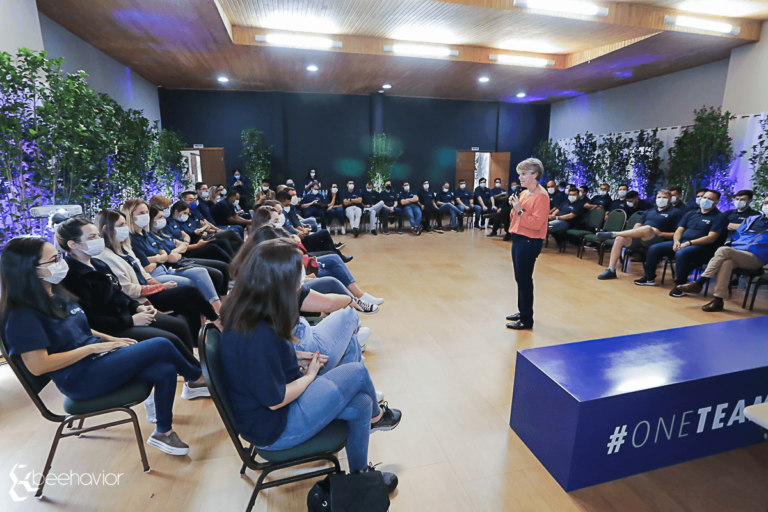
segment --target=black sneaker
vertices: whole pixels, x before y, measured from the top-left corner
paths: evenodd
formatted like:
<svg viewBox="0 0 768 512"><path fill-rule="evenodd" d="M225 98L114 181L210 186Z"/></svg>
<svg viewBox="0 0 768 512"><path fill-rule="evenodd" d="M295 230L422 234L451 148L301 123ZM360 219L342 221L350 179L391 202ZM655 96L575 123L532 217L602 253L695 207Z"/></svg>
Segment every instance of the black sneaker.
<svg viewBox="0 0 768 512"><path fill-rule="evenodd" d="M617 275L615 270L611 270L611 268L607 269L601 274L597 277L600 280L604 280L617 279Z"/></svg>
<svg viewBox="0 0 768 512"><path fill-rule="evenodd" d="M383 234L385 235L389 235L390 233L388 229L384 230L383 229Z"/></svg>
<svg viewBox="0 0 768 512"><path fill-rule="evenodd" d="M615 238L614 236L614 232L608 231L603 231L605 232L600 232L596 233L596 237L600 240L603 241Z"/></svg>
<svg viewBox="0 0 768 512"><path fill-rule="evenodd" d="M353 232L354 238L357 238L359 235L359 229L357 228L353 228Z"/></svg>
<svg viewBox="0 0 768 512"><path fill-rule="evenodd" d="M670 291L669 296L678 298L681 297L685 296L685 293L676 286Z"/></svg>
<svg viewBox="0 0 768 512"><path fill-rule="evenodd" d="M434 230L439 234L443 234L444 232L442 226L436 226L438 227Z"/></svg>
<svg viewBox="0 0 768 512"><path fill-rule="evenodd" d="M397 427L402 417L401 411L396 409L390 409L387 402L385 402L380 406L383 411L383 414L379 421L371 424L371 433L379 431L387 431L392 430Z"/></svg>
<svg viewBox="0 0 768 512"><path fill-rule="evenodd" d="M396 490L398 483L398 477L393 473L385 472L381 472L388 494L392 493ZM367 467L365 471L376 471L376 467L378 464L374 465L369 463L368 469Z"/></svg>
<svg viewBox="0 0 768 512"><path fill-rule="evenodd" d="M402 228L399 228L398 230L398 234L401 235L403 234L403 232Z"/></svg>
<svg viewBox="0 0 768 512"><path fill-rule="evenodd" d="M643 277L634 281L635 284L641 286L655 286L655 276L654 278L650 278L646 276L643 276Z"/></svg>
<svg viewBox="0 0 768 512"><path fill-rule="evenodd" d="M372 229L371 232L372 235L377 236L377 233L376 229Z"/></svg>
<svg viewBox="0 0 768 512"><path fill-rule="evenodd" d="M362 313L368 315L377 313L379 309L378 306L367 302L360 299L354 299L360 307L362 309Z"/></svg>
<svg viewBox="0 0 768 512"><path fill-rule="evenodd" d="M453 226L455 227L451 227L451 231L453 232L457 232L459 231L457 227Z"/></svg>
<svg viewBox="0 0 768 512"><path fill-rule="evenodd" d="M340 243L336 243L335 246L336 249L340 250L346 246L346 244L342 242L338 242Z"/></svg>

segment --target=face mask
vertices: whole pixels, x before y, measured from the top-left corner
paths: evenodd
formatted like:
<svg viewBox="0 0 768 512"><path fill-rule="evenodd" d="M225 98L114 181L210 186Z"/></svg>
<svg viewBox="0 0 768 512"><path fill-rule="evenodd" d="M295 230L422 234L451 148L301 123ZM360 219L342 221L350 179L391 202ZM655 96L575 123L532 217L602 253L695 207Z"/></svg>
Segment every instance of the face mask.
<svg viewBox="0 0 768 512"><path fill-rule="evenodd" d="M237 208L239 208L240 207L239 200L235 200L237 201L234 201L233 205Z"/></svg>
<svg viewBox="0 0 768 512"><path fill-rule="evenodd" d="M162 219L155 222L155 228L159 230L161 230L165 228L167 224L167 221L164 219Z"/></svg>
<svg viewBox="0 0 768 512"><path fill-rule="evenodd" d="M677 196L671 196L671 202L672 204L676 204L678 200Z"/></svg>
<svg viewBox="0 0 768 512"><path fill-rule="evenodd" d="M301 276L300 285L303 285L305 281L307 276L306 271L303 265L301 267Z"/></svg>
<svg viewBox="0 0 768 512"><path fill-rule="evenodd" d="M484 189L485 187L486 189L486 183L480 183L480 185L479 186Z"/></svg>
<svg viewBox="0 0 768 512"><path fill-rule="evenodd" d="M409 186L404 186L403 189L405 192L409 192L410 188Z"/></svg>
<svg viewBox="0 0 768 512"><path fill-rule="evenodd" d="M633 203L629 202L625 203L627 204L627 208L632 209L634 209L636 205Z"/></svg>
<svg viewBox="0 0 768 512"><path fill-rule="evenodd" d="M424 184L423 187L425 191L429 189L429 184Z"/></svg>
<svg viewBox="0 0 768 512"><path fill-rule="evenodd" d="M464 184L460 184L460 188L461 190L465 190L466 189L466 185Z"/></svg>
<svg viewBox="0 0 768 512"><path fill-rule="evenodd" d="M291 205L298 205L300 201L298 197L299 196L292 196L291 199ZM313 194L316 194L317 192L313 190Z"/></svg>
<svg viewBox="0 0 768 512"><path fill-rule="evenodd" d="M608 194L608 191L604 190L600 190L599 194L602 196L604 196Z"/></svg>
<svg viewBox="0 0 768 512"><path fill-rule="evenodd" d="M286 183L286 187L287 186L291 188L295 188L294 182L290 181L287 181Z"/></svg>
<svg viewBox="0 0 768 512"><path fill-rule="evenodd" d="M143 214L135 217L135 223L138 227L142 228L146 227L149 223L150 222L150 218L149 214Z"/></svg>
<svg viewBox="0 0 768 512"><path fill-rule="evenodd" d="M269 186L262 186L262 191L266 192L269 191Z"/></svg>
<svg viewBox="0 0 768 512"><path fill-rule="evenodd" d="M116 239L120 242L122 242L129 238L129 228L126 226L115 227L115 233Z"/></svg>
<svg viewBox="0 0 768 512"><path fill-rule="evenodd" d="M234 177L236 181L241 179L239 178L242 177L238 174L235 174Z"/></svg>
<svg viewBox="0 0 768 512"><path fill-rule="evenodd" d="M387 191L391 190L392 186L391 188L391 183L390 185L386 185L385 188Z"/></svg>
<svg viewBox="0 0 768 512"><path fill-rule="evenodd" d="M335 187L331 189L331 192L335 194L338 192L338 188Z"/></svg>
<svg viewBox="0 0 768 512"><path fill-rule="evenodd" d="M695 201L697 205L701 205L702 200L703 196L698 196L700 197L697 197Z"/></svg>
<svg viewBox="0 0 768 512"><path fill-rule="evenodd" d="M179 216L179 221L183 223L184 223L188 220L189 216L187 214L183 214Z"/></svg>
<svg viewBox="0 0 768 512"><path fill-rule="evenodd" d="M623 199L626 196L627 192L626 190L619 190L618 193L618 197Z"/></svg>
<svg viewBox="0 0 768 512"><path fill-rule="evenodd" d="M446 193L450 190L449 189L444 187L443 189L442 189L444 193Z"/></svg>
<svg viewBox="0 0 768 512"><path fill-rule="evenodd" d="M209 197L209 193L208 191L204 191L200 193L200 197L204 198L202 199L207 199Z"/></svg>
<svg viewBox="0 0 768 512"><path fill-rule="evenodd" d="M57 262L47 267L41 266L37 268L46 268L50 271L51 275L44 277L40 278L52 284L57 284L61 282L66 276L68 272L69 268L67 263L63 258Z"/></svg>
<svg viewBox="0 0 768 512"><path fill-rule="evenodd" d="M761 210L764 215L768 216L768 205L763 205Z"/></svg>
<svg viewBox="0 0 768 512"><path fill-rule="evenodd" d="M315 172L311 172L310 175L313 179L314 178L316 174Z"/></svg>
<svg viewBox="0 0 768 512"><path fill-rule="evenodd" d="M88 240L82 243L86 244L86 249L81 249L84 253L90 256L97 256L102 253L105 247L105 243L103 239L99 238L100 239Z"/></svg>
<svg viewBox="0 0 768 512"><path fill-rule="evenodd" d="M576 202L578 199L578 197L573 195L569 195L568 198L569 202L572 203Z"/></svg>
<svg viewBox="0 0 768 512"><path fill-rule="evenodd" d="M290 212L291 208L291 206L286 206L284 209L285 212L288 213Z"/></svg>
<svg viewBox="0 0 768 512"><path fill-rule="evenodd" d="M314 190L313 188L312 193L313 195L317 195L319 192L319 190Z"/></svg>
<svg viewBox="0 0 768 512"><path fill-rule="evenodd" d="M740 210L746 208L747 204L746 201L742 201L744 200L740 201L734 201L734 205L737 210Z"/></svg>
<svg viewBox="0 0 768 512"><path fill-rule="evenodd" d="M700 204L701 208L704 210L708 210L712 208L714 204L714 202L713 201L709 199L703 198Z"/></svg>
<svg viewBox="0 0 768 512"><path fill-rule="evenodd" d="M656 203L659 208L663 208L667 206L669 202L667 198L665 197L660 197L656 199Z"/></svg>
<svg viewBox="0 0 768 512"><path fill-rule="evenodd" d="M354 185L348 185L348 189L350 192L354 190Z"/></svg>
<svg viewBox="0 0 768 512"><path fill-rule="evenodd" d="M371 193L373 190L372 188L366 188L367 192Z"/></svg>
<svg viewBox="0 0 768 512"><path fill-rule="evenodd" d="M227 191L226 189L222 189L221 193L220 191L220 196L226 196Z"/></svg>
<svg viewBox="0 0 768 512"><path fill-rule="evenodd" d="M285 217L282 213L278 215L278 225L281 226L285 225Z"/></svg>
<svg viewBox="0 0 768 512"><path fill-rule="evenodd" d="M554 194L555 192L555 188L548 188L547 190L550 195Z"/></svg>
<svg viewBox="0 0 768 512"><path fill-rule="evenodd" d="M501 187L501 183L495 183L495 188L499 188Z"/></svg>
<svg viewBox="0 0 768 512"><path fill-rule="evenodd" d="M163 213L164 217L166 218L170 217L171 213L171 209L170 207L165 209L164 208Z"/></svg>

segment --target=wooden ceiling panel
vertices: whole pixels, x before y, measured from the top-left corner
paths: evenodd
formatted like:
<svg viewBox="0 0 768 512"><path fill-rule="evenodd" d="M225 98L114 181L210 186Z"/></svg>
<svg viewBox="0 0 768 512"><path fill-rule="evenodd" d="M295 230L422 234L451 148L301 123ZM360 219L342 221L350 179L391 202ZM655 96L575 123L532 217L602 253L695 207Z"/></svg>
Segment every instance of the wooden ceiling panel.
<svg viewBox="0 0 768 512"><path fill-rule="evenodd" d="M758 20L768 20L768 1L764 0L626 0L632 3L679 10L689 12L693 15L698 14L755 19Z"/></svg>

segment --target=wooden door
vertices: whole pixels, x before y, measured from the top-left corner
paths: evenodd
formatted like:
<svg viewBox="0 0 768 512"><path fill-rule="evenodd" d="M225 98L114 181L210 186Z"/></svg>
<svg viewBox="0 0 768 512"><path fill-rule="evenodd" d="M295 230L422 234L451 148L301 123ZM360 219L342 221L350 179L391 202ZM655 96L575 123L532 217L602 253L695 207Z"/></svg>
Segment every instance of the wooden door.
<svg viewBox="0 0 768 512"><path fill-rule="evenodd" d="M507 189L509 185L510 165L511 154L508 152L492 152L490 158L490 169L489 186L492 186L492 184L496 178L500 178L502 183L503 188Z"/></svg>
<svg viewBox="0 0 768 512"><path fill-rule="evenodd" d="M226 183L226 172L225 153L223 148L199 148L202 180L209 185L221 183Z"/></svg>
<svg viewBox="0 0 768 512"><path fill-rule="evenodd" d="M471 188L474 181L475 163L475 151L456 151L456 166L455 187L458 188L459 180L466 180L468 188Z"/></svg>

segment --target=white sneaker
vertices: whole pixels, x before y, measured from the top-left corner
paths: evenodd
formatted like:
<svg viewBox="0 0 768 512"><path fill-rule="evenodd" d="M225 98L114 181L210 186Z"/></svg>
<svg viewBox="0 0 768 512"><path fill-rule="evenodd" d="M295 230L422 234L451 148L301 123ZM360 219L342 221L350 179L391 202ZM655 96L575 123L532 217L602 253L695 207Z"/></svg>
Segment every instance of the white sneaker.
<svg viewBox="0 0 768 512"><path fill-rule="evenodd" d="M361 352L365 352L367 348L365 343L359 343L361 350Z"/></svg>
<svg viewBox="0 0 768 512"><path fill-rule="evenodd" d="M194 386L196 385L190 386L188 382L185 382L182 390L181 397L185 399L190 400L197 398L204 397L211 397L210 392L205 384Z"/></svg>
<svg viewBox="0 0 768 512"><path fill-rule="evenodd" d="M360 299L371 304L378 305L382 304L385 300L381 298L376 298L367 293L364 293L363 297Z"/></svg>
<svg viewBox="0 0 768 512"><path fill-rule="evenodd" d="M384 399L385 396L383 392L378 390L376 390L376 398L378 403L381 403Z"/></svg>
<svg viewBox="0 0 768 512"><path fill-rule="evenodd" d="M147 422L152 423L157 423L154 396L154 392L144 401L144 405L146 414L146 418Z"/></svg>
<svg viewBox="0 0 768 512"><path fill-rule="evenodd" d="M371 334L371 329L367 327L361 327L358 331L357 335L358 343L362 345L370 336Z"/></svg>
<svg viewBox="0 0 768 512"><path fill-rule="evenodd" d="M341 229L341 234L344 235L346 234L346 231L345 226L342 226Z"/></svg>

